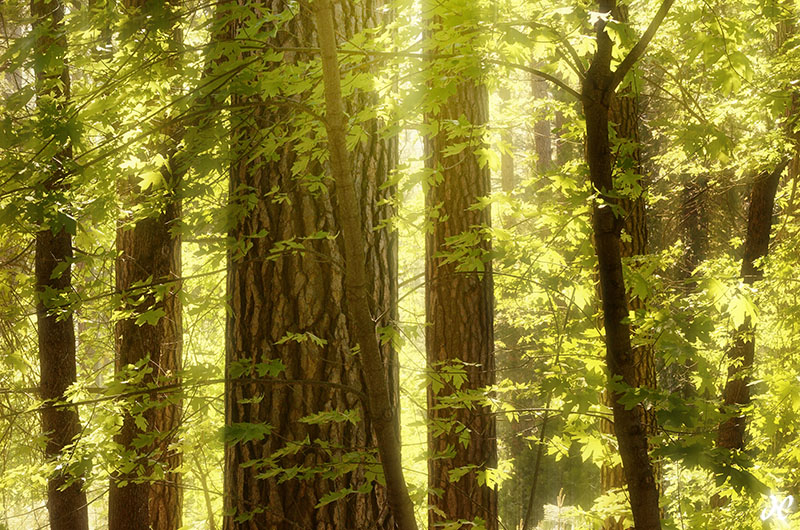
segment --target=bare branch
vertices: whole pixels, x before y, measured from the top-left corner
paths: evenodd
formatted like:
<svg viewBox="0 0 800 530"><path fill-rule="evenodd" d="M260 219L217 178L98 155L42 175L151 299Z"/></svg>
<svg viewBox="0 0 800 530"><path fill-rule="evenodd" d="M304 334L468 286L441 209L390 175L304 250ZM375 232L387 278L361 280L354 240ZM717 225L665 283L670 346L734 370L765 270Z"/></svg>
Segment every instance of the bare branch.
<svg viewBox="0 0 800 530"><path fill-rule="evenodd" d="M487 63L510 68L521 70L546 80L556 85L564 90L576 99L581 102L585 99L581 94L561 80L556 77L531 67L520 64L497 60L489 60Z"/></svg>

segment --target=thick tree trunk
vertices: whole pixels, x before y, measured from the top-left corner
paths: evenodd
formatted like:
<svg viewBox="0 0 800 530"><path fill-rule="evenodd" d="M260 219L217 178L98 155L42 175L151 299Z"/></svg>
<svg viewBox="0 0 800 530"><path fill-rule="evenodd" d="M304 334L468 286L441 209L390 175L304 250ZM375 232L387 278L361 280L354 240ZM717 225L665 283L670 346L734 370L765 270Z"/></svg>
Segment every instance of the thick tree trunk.
<svg viewBox="0 0 800 530"><path fill-rule="evenodd" d="M486 88L477 79L460 80L448 100L438 104L438 112L426 115L426 122L440 124L438 133L426 139L426 165L435 172L425 200L432 219L432 226L426 238L426 336L427 366L431 376L442 383L441 389L429 384L427 389L429 458L428 465L429 505L428 518L430 527L450 521L483 519L488 530L497 529L497 490L480 482L480 474L497 465L496 418L486 406L468 407L457 402L458 392L474 392L490 387L495 381L493 323L493 286L491 262L488 258L490 244L480 227L490 227L490 209L475 206L479 199L490 194L489 169L480 165L475 151L483 146L481 135L488 118L488 98ZM465 379L461 386L446 375L452 369L464 371ZM452 131L447 125L465 119L469 125L466 130ZM445 155L447 148L463 142L467 145L457 154ZM476 261L467 262L452 255L462 253ZM452 244L451 238L466 238L469 242ZM452 471L462 476L451 480Z"/></svg>
<svg viewBox="0 0 800 530"><path fill-rule="evenodd" d="M163 199L159 215L137 220L122 220L117 231L116 287L123 300L123 310L131 311L132 315L117 322L115 329L117 356L116 373L125 373L126 368L146 360L145 369L150 370L138 386L174 383L176 375L181 369L182 322L179 296L181 263L180 238L174 231L180 219L180 201L171 189ZM175 470L180 464L180 453L170 449L170 444L175 442L180 424L181 406L173 395L155 392L132 399L133 410L124 415L122 428L114 440L124 449L123 469L130 463L139 463L146 472L143 481L137 465L129 472L119 471L113 475L109 495L109 529L157 529L174 530L180 526L181 493L179 475ZM140 316L153 310L162 314L156 323L136 323ZM154 472L153 461L164 471L164 477L156 481L150 477ZM155 441L142 447L138 443L139 437L155 435ZM147 427L143 430L136 425L136 416L143 418ZM130 202L133 195L129 188L124 194Z"/></svg>
<svg viewBox="0 0 800 530"><path fill-rule="evenodd" d="M748 224L741 270L741 277L744 285L751 285L763 278L763 270L757 262L768 253L774 203L781 173L786 166L786 162L770 173L761 175L753 182L748 213ZM750 402L749 386L749 378L754 359L755 345L755 325L748 316L743 324L736 331L733 344L725 354L729 362L727 383L723 392L724 405L729 408L744 406ZM745 416L735 416L723 422L718 428L717 446L733 450L744 449Z"/></svg>
<svg viewBox="0 0 800 530"><path fill-rule="evenodd" d="M142 369L147 371L137 387L174 384L182 367L182 307L179 296L181 285L181 239L179 233L181 214L180 185L183 175L176 158L181 131L173 127L165 136L153 140L153 147L169 162L160 169L163 183L140 192L136 177L118 182L118 191L125 210L129 211L142 204L155 213L143 218L126 217L118 221L116 244L115 283L122 300L122 309L130 315L118 321L115 326L116 374L125 374L128 367L143 363ZM124 414L122 426L115 439L123 451L122 465L112 476L109 493L109 530L175 530L181 526L183 497L179 469L183 454L171 446L177 443L183 405L177 393L154 392L133 397L130 410ZM144 0L125 0L124 5L130 9L143 9ZM182 33L175 27L170 38L173 45L179 45ZM141 315L148 313L158 315L157 320L141 321ZM138 441L143 437L153 437L152 442L143 445ZM136 423L137 417L144 421L145 429ZM131 469L126 467L132 463L141 464Z"/></svg>
<svg viewBox="0 0 800 530"><path fill-rule="evenodd" d="M619 401L621 394L618 388L620 384L633 388L637 387L640 375L636 360L637 356L631 344L631 333L627 321L629 306L623 277L621 232L625 221L615 214L614 186L612 176L612 154L608 131L610 110L613 103L615 84L614 74L610 68L613 44L605 29L605 23L601 21L597 25L597 51L585 79L582 92L586 125L587 158L592 185L600 194L593 205L593 226L604 321L606 348L606 359L611 379L609 391L614 420L614 430L616 434L635 524L637 530L660 529L659 495L654 472L648 453L647 426L638 407L628 411ZM616 1L599 1L599 12L612 12L616 7Z"/></svg>
<svg viewBox="0 0 800 530"><path fill-rule="evenodd" d="M395 523L390 505L397 500L371 477L381 474L381 465L374 454L380 443L375 431L391 435L399 448L399 429L396 422L397 391L396 360L391 342L381 345L377 367L353 353L358 343L366 356L359 332L364 323L350 318L345 309L359 302L344 279L345 246L338 234L345 229L337 213L337 200L327 192L312 191L307 175L322 174L324 169L312 161L307 171L297 172L298 146L289 138L308 116L276 100L233 94L233 140L234 160L230 172L230 205L237 219L229 234L232 244L229 257L227 286L230 306L226 336L226 425L230 429L243 424L268 424L272 434L252 440L228 440L225 451L225 529L394 529ZM356 198L362 221L364 262L373 324L383 328L393 323L396 301L396 238L384 225L393 214L387 173L396 165L396 142L381 137L377 119L362 124L368 139L357 143L351 156ZM318 46L312 14L302 9L269 40L271 46L302 48ZM347 21L337 20L339 31L348 39L361 30L377 24L379 5L345 2L338 4ZM277 385L247 371L256 364L280 361L285 368L279 378L296 382ZM328 421L307 424L298 420L318 412L355 410L361 421ZM371 410L365 401L379 381L375 369L387 386L389 409ZM373 94L358 92L344 102L351 113L373 105ZM367 493L353 493L317 508L325 496L341 490L369 487ZM313 54L285 51L283 65L313 60ZM260 7L277 14L289 5L277 0ZM291 240L303 244L300 250L280 250L279 243ZM273 145L271 154L253 154L264 145ZM323 231L332 237L302 239ZM233 368L247 368L241 376Z"/></svg>
<svg viewBox="0 0 800 530"><path fill-rule="evenodd" d="M72 242L70 231L64 223L67 213L59 212L60 219L42 219L40 229L36 236L35 259L36 298L40 369L40 393L43 400L42 415L42 426L46 441L45 452L48 459L64 458L66 449L82 432L77 408L57 406L65 400L65 392L76 380L76 349L73 313L69 303L72 290L71 279ZM63 30L64 4L57 0L33 0L30 7L33 18L33 28L37 35L35 43L36 56L41 57L48 53L52 59L54 46L62 51L50 62L52 70L42 67L40 62L34 62L38 110L40 115L57 123L65 112L70 95L70 78L65 56L67 43ZM82 489L83 481L72 465L61 465L48 479L47 502L50 526L54 530L88 530L88 513L86 496ZM43 185L45 194L63 193L68 187L65 170L72 157L71 145L58 146L50 164L52 171ZM55 272L66 265L60 273Z"/></svg>

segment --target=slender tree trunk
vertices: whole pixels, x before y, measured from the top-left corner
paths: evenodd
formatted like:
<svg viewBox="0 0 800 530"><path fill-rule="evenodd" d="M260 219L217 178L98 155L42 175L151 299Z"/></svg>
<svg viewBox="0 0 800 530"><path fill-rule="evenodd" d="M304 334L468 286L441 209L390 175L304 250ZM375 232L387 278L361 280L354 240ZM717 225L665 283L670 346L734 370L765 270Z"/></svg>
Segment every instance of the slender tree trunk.
<svg viewBox="0 0 800 530"><path fill-rule="evenodd" d="M126 378L129 367L140 365L145 373L138 386L174 384L182 367L182 307L179 296L181 285L181 238L178 231L181 218L180 184L184 173L177 156L182 131L173 127L162 137L155 140L153 148L168 161L161 170L162 183L140 191L138 178L122 179L117 187L126 212L139 204L154 212L144 218L124 217L118 221L116 242L117 254L115 268L116 288L122 299L122 309L130 315L117 322L115 328L116 372ZM115 440L123 449L122 466L113 474L109 492L109 530L175 530L181 526L182 504L181 474L177 471L182 461L181 451L175 449L181 424L182 404L178 394L153 392L133 398L130 411L124 413L122 426ZM143 9L144 0L125 0L126 8ZM174 44L182 39L176 28L170 39ZM152 437L152 442L142 443L144 437ZM154 317L145 319L146 313Z"/></svg>
<svg viewBox="0 0 800 530"><path fill-rule="evenodd" d="M60 210L54 218L43 219L36 237L35 259L36 299L40 366L40 393L43 400L42 426L46 441L45 454L51 460L66 458L65 452L81 433L81 427L77 408L71 407L55 406L65 400L65 392L76 380L76 349L73 312L70 306L71 292L72 228L67 227L68 213ZM51 67L45 67L39 62L34 62L38 111L41 117L57 123L67 111L67 105L70 95L70 78L66 58L66 37L63 31L64 4L57 0L32 0L31 5L36 55L42 57L49 53ZM47 502L50 526L54 530L88 530L88 513L86 496L82 489L83 481L79 471L74 466L61 464L48 479ZM72 157L71 145L56 146L49 164L52 169L43 186L45 195L63 195L68 189L66 169Z"/></svg>
<svg viewBox="0 0 800 530"><path fill-rule="evenodd" d="M617 138L620 145L615 157L615 165L623 171L630 171L639 176L643 175L639 134L639 115L638 96L629 89L624 92L616 94L612 97L609 112L609 117L614 126ZM647 255L648 249L648 234L644 195L645 182L642 176L639 181L640 190L626 190L618 202L623 214L622 229L626 237L620 239L620 253L622 259L628 259L630 267L636 268L635 258ZM652 344L645 342L632 348L634 368L634 386L654 389L657 383L654 350ZM622 466L614 466L603 464L601 468L601 488L603 492L627 486ZM654 409L646 410L640 406L636 408L649 438L657 433ZM645 311L645 301L628 292L628 306L631 311ZM610 518L603 522L604 530L622 530L624 526L621 520ZM601 432L614 435L614 426L609 420L601 419L600 424ZM620 5L614 14L615 18L623 21L627 20L627 9ZM605 404L613 409L612 394L607 391L602 396ZM659 467L654 465L653 469L657 480Z"/></svg>
<svg viewBox="0 0 800 530"><path fill-rule="evenodd" d="M229 235L232 242L228 266L229 310L226 337L226 424L229 430L245 424L269 424L271 435L249 440L228 438L225 450L225 529L372 529L415 528L402 516L412 512L403 493L393 493L402 478L392 473L400 470L396 359L391 342L378 346L374 328L392 326L396 302L396 240L385 224L393 214L388 172L396 165L396 141L381 137L378 119L362 123L367 138L356 144L351 156L356 206L340 204L338 178L336 196L313 190L307 176L325 173L313 160L306 171L297 172L296 165L303 164L297 141L290 139L309 116L279 101L233 93L233 126L230 204L236 218ZM315 24L309 11L302 9L267 40L270 46L304 48L318 46ZM346 38L378 23L379 5L345 1L337 4L337 13L346 13L347 19L336 19L337 29ZM279 377L301 382L277 386L261 380L250 371L256 365L278 361L286 368ZM361 421L308 423L298 421L317 412L355 410ZM374 104L374 94L358 91L343 103L351 115ZM356 250L344 215L360 215L361 242ZM292 65L317 58L309 53L285 51L282 64ZM325 496L348 489L361 490L319 507ZM263 3L259 9L278 13L289 5L277 0ZM287 240L302 242L303 249L282 251L277 245ZM351 278L344 273L357 261L363 269L363 278ZM371 477L381 474L381 464L387 481L384 488ZM271 154L253 154L263 146L270 146ZM329 237L302 239L324 231ZM351 252L361 252L361 259L351 257ZM362 355L353 355L358 344ZM295 477L286 473L299 470Z"/></svg>
<svg viewBox="0 0 800 530"><path fill-rule="evenodd" d="M622 255L621 232L624 227L624 220L615 214L614 186L612 176L612 153L609 138L609 115L615 95L615 74L610 68L613 44L605 29L605 22L597 22L597 51L585 78L582 93L586 123L587 160L592 184L600 195L593 205L593 226L604 321L606 348L606 360L611 378L609 390L614 420L614 426L629 494L636 530L660 529L659 497L654 470L648 454L647 426L638 407L628 410L619 401L621 394L620 384L633 388L637 387L640 377L636 354L631 344L631 332L627 320L629 310L622 269ZM616 7L616 1L600 0L599 12L612 12ZM670 3L664 2L667 9Z"/></svg>
<svg viewBox="0 0 800 530"><path fill-rule="evenodd" d="M368 294L369 278L364 264L368 260L363 250L364 240L361 216L346 144L347 120L341 93L340 69L338 65L333 6L329 0L319 0L316 5L317 24L322 55L326 108L326 122L331 168L336 187L337 211L342 228L345 251L345 292L351 303L347 310L355 328L355 335L362 352L361 356L368 395L368 401L387 487L390 506L399 530L417 530L414 507L409 496L403 475L396 404L392 403L389 383L382 360Z"/></svg>
<svg viewBox="0 0 800 530"><path fill-rule="evenodd" d="M537 173L541 175L549 170L553 166L551 123L546 117L539 117L534 124L534 145L537 157L536 166ZM543 100L548 98L547 82L537 76L531 76L531 92L534 99ZM534 63L534 69L538 66Z"/></svg>
<svg viewBox="0 0 800 530"><path fill-rule="evenodd" d="M459 393L478 392L495 383L493 320L493 292L492 265L488 257L490 243L480 228L491 226L489 207L475 207L479 199L490 194L489 168L480 164L475 151L483 146L482 129L488 118L488 97L486 88L479 79L465 78L454 82L453 95L438 104L438 111L426 114L427 123L439 123L438 132L426 139L426 166L435 171L425 200L433 222L426 238L426 335L427 367L436 384L429 384L427 389L429 458L428 463L429 506L428 518L431 529L444 522L484 520L488 530L497 529L497 489L481 482L481 474L497 465L496 418L486 406L468 407L457 402ZM451 370L463 370L465 377L462 385L446 375ZM453 132L447 124L465 120L469 125ZM446 155L448 147L465 143L463 151ZM467 262L452 255L460 254L474 258L475 262ZM451 238L465 238L466 243L453 243ZM433 24L443 24L443 18L435 17ZM454 472L461 476L455 480L450 475Z"/></svg>
<svg viewBox="0 0 800 530"><path fill-rule="evenodd" d="M763 278L763 271L758 261L767 255L769 244L775 198L781 174L786 166L786 162L769 173L759 175L754 182L751 190L748 214L748 224L741 270L741 277L744 285L751 285ZM736 331L733 344L725 354L729 362L727 383L723 392L724 406L738 408L750 403L749 378L753 366L755 347L755 323L747 316L744 322ZM733 450L742 450L744 446L745 417L741 415L727 419L718 427L717 446Z"/></svg>
<svg viewBox="0 0 800 530"><path fill-rule="evenodd" d="M679 230L684 246L684 251L680 263L680 276L689 281L694 270L706 259L709 243L709 222L705 196L708 189L707 179L702 178L695 181L690 181L683 185L680 212Z"/></svg>
<svg viewBox="0 0 800 530"><path fill-rule="evenodd" d="M782 172L788 165L790 175L796 174L798 159L796 152L793 158L782 163L771 172L758 175L752 185L748 209L747 226L741 270L742 283L749 286L763 279L764 274L760 260L768 255L773 212L777 190ZM728 376L722 397L726 408L737 410L750 402L749 382L754 360L756 325L748 315L735 332L732 344L726 353L728 363ZM746 419L743 415L737 415L721 423L718 430L717 446L732 450L743 450ZM795 124L798 106L797 96L793 92L791 104L787 110L788 124L786 128L788 136L796 142L797 136ZM788 37L794 33L793 23L781 23L776 29L776 43L779 49L783 47ZM711 502L717 506L724 504L724 500L716 497Z"/></svg>

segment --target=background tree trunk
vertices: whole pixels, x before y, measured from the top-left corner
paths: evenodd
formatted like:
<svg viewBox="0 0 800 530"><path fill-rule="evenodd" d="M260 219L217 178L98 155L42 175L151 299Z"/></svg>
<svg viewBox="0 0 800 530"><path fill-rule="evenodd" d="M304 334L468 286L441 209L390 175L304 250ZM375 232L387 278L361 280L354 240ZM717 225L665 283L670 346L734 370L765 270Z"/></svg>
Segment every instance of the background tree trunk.
<svg viewBox="0 0 800 530"><path fill-rule="evenodd" d="M511 194L514 190L516 184L515 169L515 161L513 152L506 152L504 150L501 154L501 164L500 173L501 187L502 191ZM507 126L502 129L500 134L501 140L505 145L505 148L513 151L513 143L514 139L511 126ZM508 102L511 96L507 87L503 86L497 91L503 106L508 106Z"/></svg>
<svg viewBox="0 0 800 530"><path fill-rule="evenodd" d="M132 315L117 322L114 333L117 353L116 371L122 374L127 367L147 360L144 367L151 372L144 376L140 386L172 383L181 368L182 320L179 296L181 263L180 250L180 237L173 232L180 219L180 200L170 192L165 198L159 215L134 221L131 227L123 220L117 230L116 288L123 298L123 309L132 311ZM154 472L151 461L158 461L166 472L164 478L152 484L152 477L136 482L140 474L136 466L131 472L118 472L112 478L109 500L109 529L156 528L174 529L180 527L180 487L177 472L169 472L180 463L180 454L169 449L170 442L174 442L180 424L181 406L170 394L154 393L133 399L134 410L124 415L122 428L114 440L123 447L126 462L135 462L142 465L148 476ZM137 322L138 317L149 311L158 311L162 315L155 324ZM157 436L153 443L137 450L137 440L145 434ZM142 429L136 426L136 415L144 417L147 428ZM131 190L124 192L130 200ZM166 287L165 293L154 294ZM154 404L165 399L167 404ZM136 284L148 286L136 289Z"/></svg>
<svg viewBox="0 0 800 530"><path fill-rule="evenodd" d="M443 384L439 390L429 383L427 388L429 457L428 462L429 509L428 518L430 528L448 521L483 519L488 530L497 529L497 490L479 482L479 474L497 465L496 419L487 407L476 404L470 407L458 402L457 393L479 392L495 383L493 320L494 310L492 266L488 257L490 243L481 228L491 226L489 207L474 207L479 199L490 194L489 168L479 163L476 150L483 146L482 129L488 118L488 95L485 86L477 79L458 80L452 96L438 104L438 111L426 114L426 123L439 123L438 133L426 138L425 149L426 167L435 171L426 197L426 205L433 224L426 237L426 346L428 375ZM465 377L462 385L446 375L450 369L463 370ZM445 155L447 149L462 142L466 144L461 152ZM465 119L469 126L459 123L459 131L453 132L447 125ZM459 258L453 259L452 253L475 260L468 263ZM464 473L456 480L451 480L450 472ZM465 238L465 242L453 243L450 238ZM433 23L444 23L436 17Z"/></svg>
<svg viewBox="0 0 800 530"><path fill-rule="evenodd" d="M537 173L541 176L553 167L551 122L544 114L543 109L538 111L539 117L534 124L534 145L537 157L536 166ZM536 76L531 75L531 93L533 98L540 101L548 98L548 82ZM537 69L539 65L533 62L532 67Z"/></svg>
<svg viewBox="0 0 800 530"><path fill-rule="evenodd" d="M788 163L784 163L770 173L759 175L753 183L748 214L748 224L741 270L742 282L746 285L751 285L763 278L763 271L758 261L768 254L773 209L780 176ZM726 407L740 407L750 403L749 378L753 365L755 349L755 324L748 315L743 323L736 331L733 344L726 353L728 363L728 378L723 393L723 402ZM717 446L733 450L744 449L745 416L735 416L723 422L719 427L717 439Z"/></svg>
<svg viewBox="0 0 800 530"><path fill-rule="evenodd" d="M42 409L42 428L46 438L45 455L50 460L63 457L67 447L74 443L81 431L80 419L76 407L54 406L65 400L65 392L76 380L76 349L73 312L70 304L72 289L71 281L72 237L75 229L67 226L70 218L68 212L58 211L55 218L42 218L35 246L35 281L40 369L40 395L44 402ZM57 0L32 0L30 6L35 35L35 53L39 57L56 55L49 68L34 60L38 113L44 121L48 119L56 123L64 119L70 95L70 77L66 59L67 40L63 30L64 4ZM50 526L54 530L88 530L88 513L86 496L82 489L83 482L80 471L73 465L63 465L48 478L47 502ZM55 150L49 163L51 169L42 186L45 196L63 196L69 187L65 181L72 156L72 145L64 144L44 148L44 154Z"/></svg>
<svg viewBox="0 0 800 530"><path fill-rule="evenodd" d="M115 284L122 297L122 308L131 314L115 324L116 374L124 374L127 368L145 362L142 368L147 371L138 386L174 384L182 367L182 306L179 295L181 288L181 238L179 233L181 218L180 186L185 170L176 159L183 130L173 125L165 130L167 134L152 139L152 150L160 153L167 162L160 170L163 183L141 191L136 178L124 179L118 182L118 192L125 211L130 211L138 205L153 213L142 218L126 217L118 221L116 243ZM123 465L112 477L109 493L109 530L175 530L182 525L182 502L181 476L177 470L182 463L182 453L171 446L177 442L183 406L178 392L162 393L158 391L133 397L132 409L123 416L123 424L115 440L124 450ZM169 38L172 47L179 47L182 36L176 24ZM125 0L124 7L134 10L145 9L144 0ZM143 322L140 316L148 312L160 314L156 321ZM129 471L123 468L133 462L140 464L146 476L142 479L138 466ZM153 437L152 442L141 445L138 440L144 436ZM141 416L146 428L137 427L136 416ZM167 67L173 66L168 59Z"/></svg>
<svg viewBox="0 0 800 530"><path fill-rule="evenodd" d="M358 355L354 355L355 329L345 310L350 302L345 293L343 238L300 239L322 231L335 237L342 229L336 216L336 200L327 192L312 191L305 175L323 173L323 169L312 162L309 170L300 174L292 168L299 158L297 146L289 137L299 126L297 108L234 93L231 100L234 110L232 146L235 154L230 176L230 200L236 219L229 235L233 245L229 255L227 286L230 306L226 337L226 425L269 424L272 434L262 439L225 443L225 529L391 529L395 526L385 489L370 477L382 473L375 452L377 444L370 415L363 400L366 385ZM396 141L381 136L377 119L362 124L368 139L357 143L351 156L357 199L361 209L371 309L379 327L390 326L394 319L397 295L395 235L383 225L393 214L388 174L396 164ZM268 41L274 47L317 47L312 14L302 9ZM378 23L379 5L349 2L337 4L347 21L337 20L338 30L347 38ZM280 377L300 382L289 385L262 383L247 374L237 378L230 368L279 360L286 368ZM397 365L392 343L380 347L393 410L397 404ZM318 412L355 410L361 422L300 423L299 419ZM374 94L358 92L345 100L346 111L354 113L373 104ZM348 488L355 490L373 481L373 490L351 495L317 508L324 496ZM288 51L283 55L283 65L313 60L316 54ZM303 251L279 251L275 245L284 240L303 241ZM253 155L252 150L266 144L274 145L274 156ZM287 5L276 0L262 6L275 14ZM289 479L279 469L300 469L299 475ZM292 334L304 334L305 340L285 340ZM346 462L354 462L352 471L340 468ZM332 479L318 474L334 470ZM307 337L318 337L326 342L322 345ZM270 132L279 126L284 133ZM269 470L276 474L258 477Z"/></svg>
<svg viewBox="0 0 800 530"><path fill-rule="evenodd" d="M750 195L744 251L741 268L741 278L743 283L749 286L763 279L764 273L760 260L768 255L775 199L782 171L788 166L790 175L796 175L798 165L796 119L798 107L798 99L793 87L786 87L790 92L791 101L786 111L787 121L786 132L795 144L795 156L779 165L771 172L758 175L753 182ZM734 333L733 343L726 353L728 363L728 376L722 397L725 407L737 409L750 403L750 393L749 382L754 360L756 326L748 314L744 321ZM744 450L744 439L746 420L742 414L728 419L720 424L717 439L717 446L733 450ZM776 27L776 45L780 49L785 45L787 40L795 31L793 23L783 22ZM712 502L716 505L722 504L723 500L715 497Z"/></svg>

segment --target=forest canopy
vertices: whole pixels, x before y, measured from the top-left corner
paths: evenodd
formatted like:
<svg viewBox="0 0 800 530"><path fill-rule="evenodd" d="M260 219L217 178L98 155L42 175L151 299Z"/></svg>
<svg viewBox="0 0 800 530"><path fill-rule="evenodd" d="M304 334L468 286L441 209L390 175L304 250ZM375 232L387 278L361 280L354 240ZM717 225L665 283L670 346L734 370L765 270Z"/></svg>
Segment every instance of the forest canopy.
<svg viewBox="0 0 800 530"><path fill-rule="evenodd" d="M0 0L0 529L447 530L793 528L800 524L800 324L800 195L800 2L789 0L472 0Z"/></svg>

